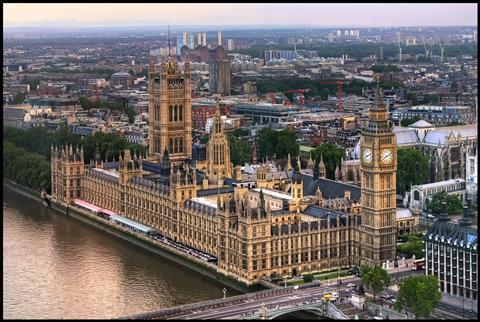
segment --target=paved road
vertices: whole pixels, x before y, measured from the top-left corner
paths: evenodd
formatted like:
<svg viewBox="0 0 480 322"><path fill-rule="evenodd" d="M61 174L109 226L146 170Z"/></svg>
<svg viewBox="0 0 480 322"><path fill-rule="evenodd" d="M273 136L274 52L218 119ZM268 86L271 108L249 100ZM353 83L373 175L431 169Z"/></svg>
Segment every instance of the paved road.
<svg viewBox="0 0 480 322"><path fill-rule="evenodd" d="M455 319L464 317L466 319L477 319L477 314L474 312L470 312L464 311L462 307L460 307L443 302L440 302L434 310L432 314L432 318L443 318L450 317ZM396 296L398 292L388 289L384 293L390 294ZM394 304L390 301L384 301L388 304Z"/></svg>
<svg viewBox="0 0 480 322"><path fill-rule="evenodd" d="M320 302L323 294L338 291L340 297L349 297L352 293L352 289L347 288L347 284L351 282L358 284L361 279L358 277L350 277L342 279L342 285L337 285L336 279L329 282L325 282L321 283L317 286L305 289L293 290L291 292L271 295L263 297L257 297L240 301L236 303L231 303L227 302L218 304L216 308L209 308L204 310L201 308L171 316L167 319L213 319L238 317L258 313L264 303L267 308L275 308L288 307L299 305L299 306L315 302L316 303ZM423 273L420 271L405 270L400 272L389 272L401 277L408 275Z"/></svg>
<svg viewBox="0 0 480 322"><path fill-rule="evenodd" d="M436 311L440 314L447 314L451 315L455 317L463 317L466 319L477 319L478 314L474 312L467 312L467 310L464 311L462 307L458 307L447 303L441 302L440 302L435 310Z"/></svg>

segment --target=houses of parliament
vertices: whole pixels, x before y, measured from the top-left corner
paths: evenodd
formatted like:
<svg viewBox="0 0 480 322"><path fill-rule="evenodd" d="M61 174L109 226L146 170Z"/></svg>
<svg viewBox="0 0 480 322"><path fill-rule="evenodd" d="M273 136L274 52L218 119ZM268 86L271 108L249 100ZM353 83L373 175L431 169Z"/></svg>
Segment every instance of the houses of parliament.
<svg viewBox="0 0 480 322"><path fill-rule="evenodd" d="M185 69L181 72L177 62L168 57L159 62L151 57L148 79L149 99L149 153L145 156L132 155L127 149L116 162L104 162L99 154L88 164L84 163L83 150L70 147L52 147L51 169L52 177L52 200L68 205L78 198L155 229L165 237L216 257L218 271L248 285L256 283L262 278L289 276L335 268L367 264L378 264L395 259L396 229L396 144L384 105L377 89L377 100L370 109L368 125L362 130L361 145L361 187L327 179L324 160L309 161L308 169L303 169L300 160L289 160L286 170L273 171L270 163L256 165L256 175L246 175L240 166L234 167L230 161L229 141L224 131L218 103L207 149L207 161L202 165L191 159L192 151L191 88L189 62L185 62Z"/></svg>

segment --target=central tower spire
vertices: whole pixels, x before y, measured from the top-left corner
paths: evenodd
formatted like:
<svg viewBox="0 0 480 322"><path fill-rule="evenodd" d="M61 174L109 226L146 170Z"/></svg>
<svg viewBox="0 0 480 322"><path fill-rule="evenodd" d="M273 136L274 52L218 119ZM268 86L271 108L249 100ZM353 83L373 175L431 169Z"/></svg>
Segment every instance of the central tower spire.
<svg viewBox="0 0 480 322"><path fill-rule="evenodd" d="M170 30L170 24L168 27L168 58L170 58L171 54L171 45Z"/></svg>

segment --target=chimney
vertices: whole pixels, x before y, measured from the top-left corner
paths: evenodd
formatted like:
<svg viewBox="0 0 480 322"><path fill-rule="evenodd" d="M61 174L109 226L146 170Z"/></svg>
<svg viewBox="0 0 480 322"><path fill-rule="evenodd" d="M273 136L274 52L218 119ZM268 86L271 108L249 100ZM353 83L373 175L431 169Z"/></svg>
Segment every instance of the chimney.
<svg viewBox="0 0 480 322"><path fill-rule="evenodd" d="M202 37L200 32L199 31L197 39L198 45L199 46L201 46L202 41L201 40Z"/></svg>
<svg viewBox="0 0 480 322"><path fill-rule="evenodd" d="M186 46L187 44L187 32L184 32L182 33L183 37L183 46Z"/></svg>
<svg viewBox="0 0 480 322"><path fill-rule="evenodd" d="M207 47L205 46L207 46L206 36L206 32L204 32L203 35L203 46Z"/></svg>
<svg viewBox="0 0 480 322"><path fill-rule="evenodd" d="M218 46L221 46L222 44L222 38L221 31L218 31Z"/></svg>

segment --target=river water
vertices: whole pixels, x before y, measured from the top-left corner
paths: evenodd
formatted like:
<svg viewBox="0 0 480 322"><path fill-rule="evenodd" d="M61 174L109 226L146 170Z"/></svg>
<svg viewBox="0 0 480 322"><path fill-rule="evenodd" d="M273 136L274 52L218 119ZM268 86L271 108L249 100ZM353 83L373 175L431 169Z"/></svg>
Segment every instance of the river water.
<svg viewBox="0 0 480 322"><path fill-rule="evenodd" d="M147 312L163 308L222 297L223 285L196 272L140 248L80 221L53 211L36 202L4 188L3 197L3 315L5 319L51 319L112 318ZM238 291L227 287L227 296L239 295Z"/></svg>

